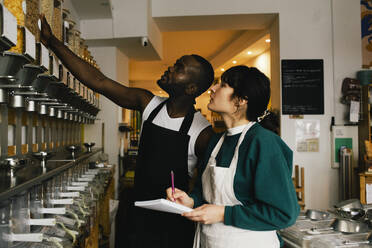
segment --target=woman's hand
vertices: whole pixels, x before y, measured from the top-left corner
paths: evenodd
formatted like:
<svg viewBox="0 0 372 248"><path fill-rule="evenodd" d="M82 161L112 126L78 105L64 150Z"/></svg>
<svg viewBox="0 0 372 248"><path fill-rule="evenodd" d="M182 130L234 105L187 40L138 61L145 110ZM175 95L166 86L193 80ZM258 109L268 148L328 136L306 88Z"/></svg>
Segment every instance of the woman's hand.
<svg viewBox="0 0 372 248"><path fill-rule="evenodd" d="M193 208L194 204L194 200L190 197L183 191L176 188L175 187L175 191L174 195L172 192L172 188L170 186L166 191L168 201L169 200L175 202L182 205L186 206L190 208Z"/></svg>
<svg viewBox="0 0 372 248"><path fill-rule="evenodd" d="M199 222L203 224L211 224L221 222L225 221L224 220L224 213L225 207L223 206L209 204L205 204L195 209L191 212L184 213L181 215L193 221Z"/></svg>
<svg viewBox="0 0 372 248"><path fill-rule="evenodd" d="M51 28L46 19L44 15L40 15L41 24L40 37L41 42L47 47L49 47L49 42L53 35Z"/></svg>

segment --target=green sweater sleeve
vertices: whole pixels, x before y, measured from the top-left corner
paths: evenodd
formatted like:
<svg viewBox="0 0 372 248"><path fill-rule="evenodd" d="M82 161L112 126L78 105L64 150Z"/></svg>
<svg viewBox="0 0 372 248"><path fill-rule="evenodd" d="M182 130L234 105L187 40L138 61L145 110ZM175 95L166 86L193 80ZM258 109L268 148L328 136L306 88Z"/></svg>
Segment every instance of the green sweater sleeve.
<svg viewBox="0 0 372 248"><path fill-rule="evenodd" d="M254 182L252 190L252 197L239 199L238 194L237 197L243 205L226 206L225 211L224 224L230 225L245 229L260 231L276 230L288 227L295 222L299 212L299 208L295 191L291 178L292 170L292 152L279 138L271 137L251 142L247 149L248 155L242 163L247 168L254 168L251 172Z"/></svg>

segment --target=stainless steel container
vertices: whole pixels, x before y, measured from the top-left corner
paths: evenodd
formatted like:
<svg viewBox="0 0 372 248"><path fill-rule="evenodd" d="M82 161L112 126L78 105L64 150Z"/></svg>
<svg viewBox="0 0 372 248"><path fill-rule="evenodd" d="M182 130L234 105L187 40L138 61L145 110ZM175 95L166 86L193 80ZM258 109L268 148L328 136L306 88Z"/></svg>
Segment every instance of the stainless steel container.
<svg viewBox="0 0 372 248"><path fill-rule="evenodd" d="M48 116L53 117L57 116L56 115L56 111L55 107L51 106L48 108Z"/></svg>
<svg viewBox="0 0 372 248"><path fill-rule="evenodd" d="M36 110L36 105L35 101L31 100L28 100L26 97L25 104L25 110L28 112L35 112Z"/></svg>
<svg viewBox="0 0 372 248"><path fill-rule="evenodd" d="M0 88L0 104L7 103L8 103L9 97L8 99L8 94L7 90Z"/></svg>
<svg viewBox="0 0 372 248"><path fill-rule="evenodd" d="M46 115L47 113L47 106L43 104L39 104L38 113L42 115Z"/></svg>
<svg viewBox="0 0 372 248"><path fill-rule="evenodd" d="M9 106L15 108L21 108L25 107L24 101L24 97L20 95L10 95L9 98Z"/></svg>

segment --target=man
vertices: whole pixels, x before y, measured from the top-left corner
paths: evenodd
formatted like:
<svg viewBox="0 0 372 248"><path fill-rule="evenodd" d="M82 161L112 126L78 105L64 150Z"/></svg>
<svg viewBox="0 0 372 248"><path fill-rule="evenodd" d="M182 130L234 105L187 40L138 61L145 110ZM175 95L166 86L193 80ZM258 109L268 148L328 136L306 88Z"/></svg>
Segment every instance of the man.
<svg viewBox="0 0 372 248"><path fill-rule="evenodd" d="M135 175L135 200L148 200L160 198L165 198L165 191L170 185L170 172L173 171L175 176L175 186L187 192L189 188L189 180L192 176L192 172L198 161L203 155L209 140L213 133L211 126L203 116L194 109L195 98L207 90L213 82L214 76L213 68L208 61L197 55L186 55L177 60L175 64L167 69L157 83L162 89L169 94L169 98L161 98L144 89L126 87L108 78L95 68L82 60L72 52L52 34L50 27L43 16L41 26L41 41L55 53L63 63L78 80L90 88L110 99L121 107L141 111L143 118L140 143ZM154 247L164 248L171 247L192 247L194 228L193 223L178 215L157 212L136 208L133 227L135 231L135 246L143 248Z"/></svg>

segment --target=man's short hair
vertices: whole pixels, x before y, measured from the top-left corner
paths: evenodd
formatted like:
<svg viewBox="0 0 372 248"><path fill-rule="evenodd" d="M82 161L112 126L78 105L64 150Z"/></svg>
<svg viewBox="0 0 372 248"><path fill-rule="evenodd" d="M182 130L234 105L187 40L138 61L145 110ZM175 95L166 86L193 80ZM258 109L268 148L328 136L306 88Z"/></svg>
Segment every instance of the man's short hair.
<svg viewBox="0 0 372 248"><path fill-rule="evenodd" d="M199 96L200 95L206 91L212 84L214 80L214 71L212 66L207 60L200 56L195 54L190 55L200 63L200 69L199 74L197 79L198 81L198 90L196 93L195 97Z"/></svg>

